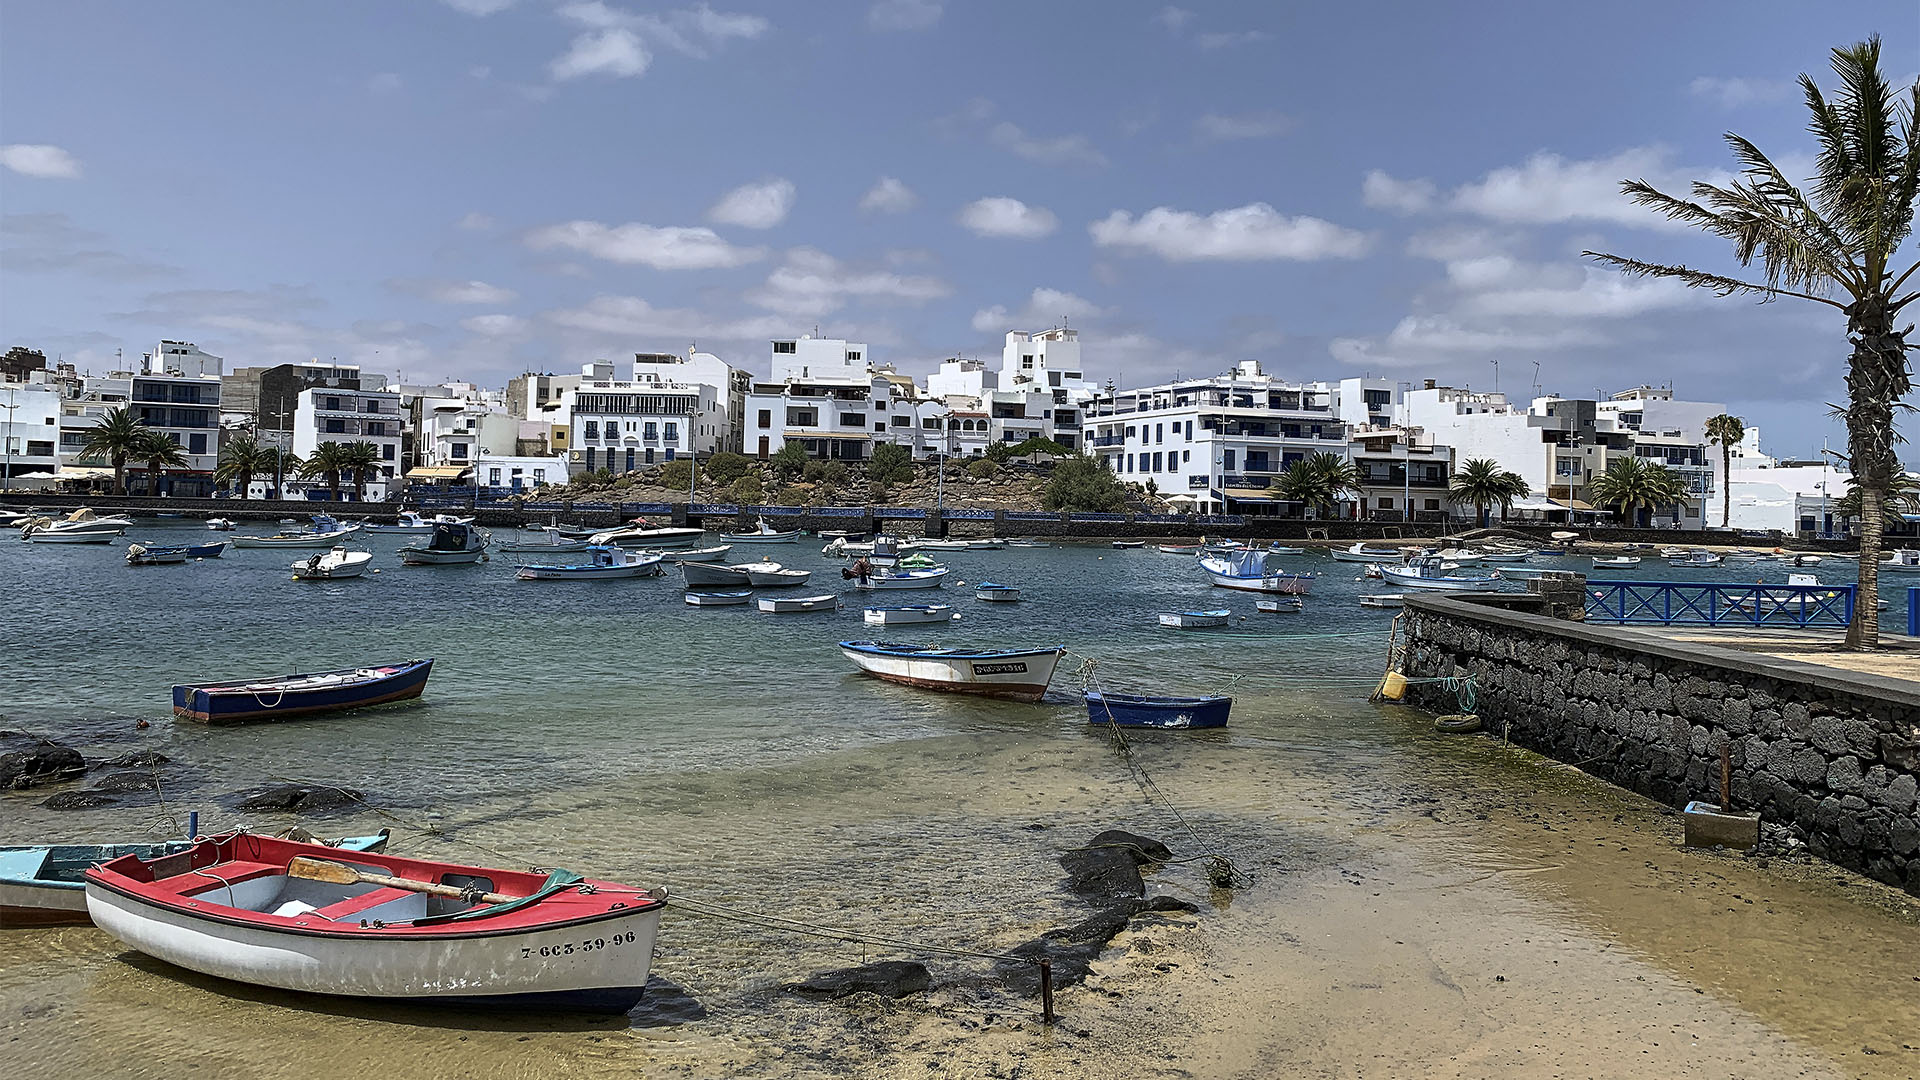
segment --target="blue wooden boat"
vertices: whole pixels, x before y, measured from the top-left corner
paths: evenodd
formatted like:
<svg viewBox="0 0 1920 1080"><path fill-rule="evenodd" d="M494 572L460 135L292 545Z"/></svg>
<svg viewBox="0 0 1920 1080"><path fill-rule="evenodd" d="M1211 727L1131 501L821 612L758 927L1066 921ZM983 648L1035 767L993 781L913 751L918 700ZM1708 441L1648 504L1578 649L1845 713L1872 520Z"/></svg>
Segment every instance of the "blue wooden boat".
<svg viewBox="0 0 1920 1080"><path fill-rule="evenodd" d="M195 844L191 839L157 843L87 844L0 847L0 928L11 928L83 925L90 923L85 896L84 873L94 866L130 854L147 860L186 851ZM385 829L374 835L348 837L329 843L336 848L364 852L382 852L390 836Z"/></svg>
<svg viewBox="0 0 1920 1080"><path fill-rule="evenodd" d="M1138 695L1117 693L1087 692L1085 696L1090 724L1169 729L1223 728L1227 725L1233 698L1225 696L1206 696L1186 697Z"/></svg>
<svg viewBox="0 0 1920 1080"><path fill-rule="evenodd" d="M393 664L289 675L258 680L196 686L180 685L173 686L173 710L176 717L216 725L283 719L390 703L416 698L422 693L434 661L430 658Z"/></svg>

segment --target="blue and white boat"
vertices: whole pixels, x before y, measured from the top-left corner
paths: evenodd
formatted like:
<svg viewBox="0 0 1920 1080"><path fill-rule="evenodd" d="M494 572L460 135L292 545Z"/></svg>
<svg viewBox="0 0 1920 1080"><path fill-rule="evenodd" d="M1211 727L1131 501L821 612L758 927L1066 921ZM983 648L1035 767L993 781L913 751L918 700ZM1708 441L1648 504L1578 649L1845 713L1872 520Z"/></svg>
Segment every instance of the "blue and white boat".
<svg viewBox="0 0 1920 1080"><path fill-rule="evenodd" d="M981 582L975 586L975 595L977 600L989 602L1018 602L1021 597L1021 589L1015 586L991 582Z"/></svg>
<svg viewBox="0 0 1920 1080"><path fill-rule="evenodd" d="M1215 627L1225 625L1232 615L1229 609L1210 609L1210 610L1175 612L1163 612L1158 615L1159 626L1184 629Z"/></svg>
<svg viewBox="0 0 1920 1080"><path fill-rule="evenodd" d="M90 924L85 895L84 874L94 866L131 853L147 860L190 850L195 840L113 844L71 844L0 847L0 929ZM344 850L373 853L383 850L390 836L385 829L374 835L345 837L336 841L319 841Z"/></svg>
<svg viewBox="0 0 1920 1080"><path fill-rule="evenodd" d="M1411 560L1404 566L1379 566L1383 578L1390 584L1406 588L1452 591L1484 592L1497 590L1500 582L1499 571L1469 574L1460 573L1458 566L1433 555L1422 555Z"/></svg>
<svg viewBox="0 0 1920 1080"><path fill-rule="evenodd" d="M843 654L866 673L882 679L927 689L966 693L1038 702L1043 696L1065 647L1059 645L1028 649L996 649L942 648L928 644L864 641L844 641L840 643Z"/></svg>
<svg viewBox="0 0 1920 1080"><path fill-rule="evenodd" d="M1227 696L1197 696L1193 697L1155 696L1100 692L1086 692L1085 697L1089 724L1183 730L1222 728L1227 725L1233 699Z"/></svg>
<svg viewBox="0 0 1920 1080"><path fill-rule="evenodd" d="M600 580L655 576L661 574L663 557L657 553L643 553L609 545L593 545L586 550L587 560L579 563L550 565L524 565L517 568L516 578L522 580Z"/></svg>
<svg viewBox="0 0 1920 1080"><path fill-rule="evenodd" d="M173 686L173 710L175 717L215 725L284 719L409 700L419 697L430 675L433 658L383 665L280 676L257 680Z"/></svg>
<svg viewBox="0 0 1920 1080"><path fill-rule="evenodd" d="M1264 565L1268 552L1257 549L1244 549L1231 552L1206 556L1197 563L1213 585L1237 590L1286 595L1305 595L1309 590L1314 575L1309 573L1294 573L1269 569Z"/></svg>

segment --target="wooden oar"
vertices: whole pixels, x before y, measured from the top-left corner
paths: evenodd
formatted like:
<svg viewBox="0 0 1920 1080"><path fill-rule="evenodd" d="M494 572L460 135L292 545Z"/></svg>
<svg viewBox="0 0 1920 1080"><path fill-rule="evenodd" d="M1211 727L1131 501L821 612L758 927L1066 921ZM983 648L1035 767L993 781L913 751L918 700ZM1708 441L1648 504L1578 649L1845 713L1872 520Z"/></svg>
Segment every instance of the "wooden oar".
<svg viewBox="0 0 1920 1080"><path fill-rule="evenodd" d="M458 887L365 872L340 863L309 857L295 857L289 863L287 873L289 877L340 884L371 883L391 888L448 898L467 899L471 894ZM478 901L490 904L508 903L522 898L487 892L478 894Z"/></svg>

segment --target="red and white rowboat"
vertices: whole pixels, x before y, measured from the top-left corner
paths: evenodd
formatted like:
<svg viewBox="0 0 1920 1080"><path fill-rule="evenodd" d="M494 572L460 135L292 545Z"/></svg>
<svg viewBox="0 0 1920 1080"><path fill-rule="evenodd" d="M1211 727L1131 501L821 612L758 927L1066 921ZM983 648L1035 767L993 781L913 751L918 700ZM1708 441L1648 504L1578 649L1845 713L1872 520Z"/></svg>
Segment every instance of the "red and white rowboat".
<svg viewBox="0 0 1920 1080"><path fill-rule="evenodd" d="M125 855L86 873L86 903L94 923L134 949L183 968L236 981L303 992L443 1005L524 1007L611 1012L631 1010L643 994L665 895L557 871L541 874L364 853L243 833L202 840L187 851L149 860ZM411 888L362 880L340 883L291 874L295 858L324 860L351 879L370 874L404 880ZM418 891L421 885L439 886L440 896Z"/></svg>

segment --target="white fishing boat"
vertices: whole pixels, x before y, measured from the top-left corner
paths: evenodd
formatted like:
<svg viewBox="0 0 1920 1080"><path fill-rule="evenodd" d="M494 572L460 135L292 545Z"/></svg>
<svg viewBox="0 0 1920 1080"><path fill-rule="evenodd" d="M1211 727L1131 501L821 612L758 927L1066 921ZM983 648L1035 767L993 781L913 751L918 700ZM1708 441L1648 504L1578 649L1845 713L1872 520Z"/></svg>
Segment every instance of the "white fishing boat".
<svg viewBox="0 0 1920 1080"><path fill-rule="evenodd" d="M757 522L757 527L754 531L745 533L720 533L721 539L733 543L790 543L797 542L801 534L800 529L786 530L774 530L763 518Z"/></svg>
<svg viewBox="0 0 1920 1080"><path fill-rule="evenodd" d="M1389 594L1368 594L1358 597L1359 604L1364 607L1388 609L1404 608L1405 594L1393 593Z"/></svg>
<svg viewBox="0 0 1920 1080"><path fill-rule="evenodd" d="M373 557L371 552L351 550L343 546L336 546L325 552L320 552L291 564L293 575L296 580L320 580L359 577L364 575Z"/></svg>
<svg viewBox="0 0 1920 1080"><path fill-rule="evenodd" d="M1265 565L1266 552L1259 549L1245 549L1240 551L1206 556L1197 563L1213 585L1236 590L1286 595L1304 595L1309 591L1314 575L1310 573L1297 573L1268 569Z"/></svg>
<svg viewBox="0 0 1920 1080"><path fill-rule="evenodd" d="M948 622L956 618L949 605L928 605L876 608L864 608L863 621L870 624L893 625Z"/></svg>
<svg viewBox="0 0 1920 1080"><path fill-rule="evenodd" d="M760 597L757 601L758 609L764 613L796 613L838 610L839 597L829 594L818 595L791 597Z"/></svg>
<svg viewBox="0 0 1920 1080"><path fill-rule="evenodd" d="M1497 570L1481 574L1460 574L1457 566L1448 563L1436 556L1418 556L1403 566L1381 566L1383 578L1390 584L1408 588L1448 591L1484 592L1498 590L1500 578Z"/></svg>
<svg viewBox="0 0 1920 1080"><path fill-rule="evenodd" d="M935 567L928 569L902 570L888 573L873 573L863 577L855 576L852 580L854 588L871 591L926 589L941 588L950 571L945 567Z"/></svg>
<svg viewBox="0 0 1920 1080"><path fill-rule="evenodd" d="M394 524L362 523L367 531L391 534L414 535L428 535L433 533L436 526L443 524L470 524L475 520L472 516L465 517L443 514L427 516L414 511L400 511Z"/></svg>
<svg viewBox="0 0 1920 1080"><path fill-rule="evenodd" d="M522 580L602 580L657 576L663 571L661 555L630 551L611 545L594 545L585 552L587 559L581 563L546 565L524 565L516 568L516 578Z"/></svg>
<svg viewBox="0 0 1920 1080"><path fill-rule="evenodd" d="M1628 568L1640 566L1642 560L1635 556L1625 556L1605 557L1595 556L1591 562L1596 569L1607 568Z"/></svg>
<svg viewBox="0 0 1920 1080"><path fill-rule="evenodd" d="M975 589L976 600L988 602L1018 602L1021 597L1021 591L1018 587L990 582L980 582Z"/></svg>
<svg viewBox="0 0 1920 1080"><path fill-rule="evenodd" d="M704 529L689 527L657 527L641 521L620 527L592 533L587 538L592 545L640 549L680 549L694 547L705 535Z"/></svg>
<svg viewBox="0 0 1920 1080"><path fill-rule="evenodd" d="M424 543L417 541L401 547L397 553L402 563L408 565L431 565L472 564L486 559L486 549L492 539L487 532L463 521L443 521L434 523Z"/></svg>
<svg viewBox="0 0 1920 1080"><path fill-rule="evenodd" d="M1724 556L1705 549L1688 549L1676 555L1666 555L1668 563L1672 567L1691 568L1707 568L1721 565L1724 561Z"/></svg>
<svg viewBox="0 0 1920 1080"><path fill-rule="evenodd" d="M1889 557L1879 564L1879 570L1897 573L1913 573L1920 574L1920 550L1912 549L1897 549L1889 553Z"/></svg>
<svg viewBox="0 0 1920 1080"><path fill-rule="evenodd" d="M962 648L942 648L927 644L862 641L844 641L839 644L844 655L866 673L882 679L927 689L975 694L1038 702L1043 696L1065 647L1053 646L1035 649L986 650Z"/></svg>
<svg viewBox="0 0 1920 1080"><path fill-rule="evenodd" d="M1283 599L1260 599L1255 602L1255 607L1258 612L1265 613L1301 613L1304 609L1303 601L1297 598L1287 598Z"/></svg>
<svg viewBox="0 0 1920 1080"><path fill-rule="evenodd" d="M1342 549L1332 549L1331 554L1336 561L1364 563L1375 563L1383 561L1398 561L1404 555L1400 548L1391 548L1369 547L1363 541Z"/></svg>
<svg viewBox="0 0 1920 1080"><path fill-rule="evenodd" d="M206 527L213 531L233 531L235 527L235 521L224 517L214 517L207 520Z"/></svg>
<svg viewBox="0 0 1920 1080"><path fill-rule="evenodd" d="M1158 614L1158 624L1163 627L1186 629L1215 627L1226 625L1232 615L1228 609L1213 609L1211 610L1176 612L1163 612Z"/></svg>
<svg viewBox="0 0 1920 1080"><path fill-rule="evenodd" d="M687 592L684 596L684 603L693 606L713 607L724 606L737 606L749 604L753 598L751 592L746 590L731 591Z"/></svg>

